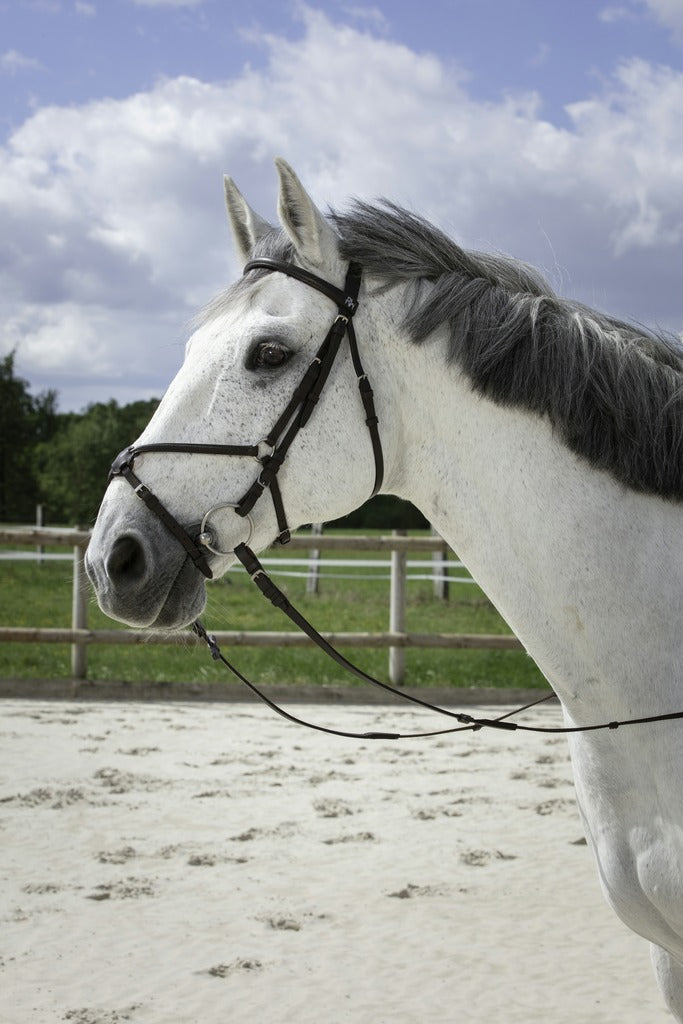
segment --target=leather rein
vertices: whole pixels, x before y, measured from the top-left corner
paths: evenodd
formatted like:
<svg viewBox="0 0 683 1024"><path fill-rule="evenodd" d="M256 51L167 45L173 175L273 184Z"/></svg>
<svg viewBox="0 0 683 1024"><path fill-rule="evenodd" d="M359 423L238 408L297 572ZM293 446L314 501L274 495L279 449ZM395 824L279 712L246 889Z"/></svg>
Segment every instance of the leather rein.
<svg viewBox="0 0 683 1024"><path fill-rule="evenodd" d="M230 445L163 442L131 446L123 450L112 463L108 482L121 476L184 548L198 570L209 579L213 577L206 551L219 555L230 554L219 549L211 525L211 514L223 508L232 508L237 515L246 519L250 530L246 541L235 546L234 553L260 592L338 665L355 677L429 711L457 721L459 725L431 731L413 733L344 731L308 722L283 709L251 682L226 658L215 639L197 619L191 629L206 644L213 659L221 662L272 710L290 722L328 734L357 739L390 740L427 737L486 728L537 733L573 733L616 729L622 726L683 719L683 711L586 726L547 727L523 725L509 719L554 697L552 693L496 718L478 717L440 707L381 681L357 667L328 642L291 603L284 593L274 584L248 544L254 531L250 513L266 489L271 493L279 531L276 541L284 545L291 538L277 475L297 434L308 423L330 374L344 337L348 339L349 349L365 413L375 464L375 479L371 497L381 489L384 471L383 455L372 389L362 366L352 318L357 310L362 270L353 260L349 265L343 290L292 263L264 257L251 260L244 267L244 274L257 269L283 273L323 293L337 305L337 316L288 404L266 437L251 445ZM258 477L237 503L225 502L211 507L197 526L183 527L134 472L135 457L148 453L179 453L252 457L262 466Z"/></svg>

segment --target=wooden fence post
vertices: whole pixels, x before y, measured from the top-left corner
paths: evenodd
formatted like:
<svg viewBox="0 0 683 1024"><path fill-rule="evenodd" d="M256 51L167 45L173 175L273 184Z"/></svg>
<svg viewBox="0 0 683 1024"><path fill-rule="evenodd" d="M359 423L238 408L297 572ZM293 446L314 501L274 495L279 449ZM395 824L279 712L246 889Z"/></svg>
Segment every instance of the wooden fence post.
<svg viewBox="0 0 683 1024"><path fill-rule="evenodd" d="M38 531L44 527L44 508L42 504L36 504L36 527ZM44 546L40 543L36 548L38 557L37 562L39 566L43 565Z"/></svg>
<svg viewBox="0 0 683 1024"><path fill-rule="evenodd" d="M406 554L404 550L391 549L390 612L390 619L389 628L392 633L405 633L406 571ZM405 647L390 646L389 653L389 674L391 685L402 685L405 680ZM393 530L392 537L405 536L405 531Z"/></svg>
<svg viewBox="0 0 683 1024"><path fill-rule="evenodd" d="M87 605L88 595L84 564L85 545L76 545L73 550L73 578L72 601L72 629L87 629ZM74 642L71 647L71 669L73 677L79 679L86 678L87 668L87 644L80 642Z"/></svg>
<svg viewBox="0 0 683 1024"><path fill-rule="evenodd" d="M306 583L306 593L311 594L317 594L319 591L319 584L320 568L319 564L320 554L320 549L316 547L311 549L309 552L310 563L309 561ZM311 535L315 538L323 535L323 523L311 524Z"/></svg>
<svg viewBox="0 0 683 1024"><path fill-rule="evenodd" d="M448 557L448 547L444 541L443 548L432 553L433 577L433 591L435 597L444 600L448 600L449 596L449 585L447 565ZM430 529L432 536L436 537L440 536L433 526Z"/></svg>

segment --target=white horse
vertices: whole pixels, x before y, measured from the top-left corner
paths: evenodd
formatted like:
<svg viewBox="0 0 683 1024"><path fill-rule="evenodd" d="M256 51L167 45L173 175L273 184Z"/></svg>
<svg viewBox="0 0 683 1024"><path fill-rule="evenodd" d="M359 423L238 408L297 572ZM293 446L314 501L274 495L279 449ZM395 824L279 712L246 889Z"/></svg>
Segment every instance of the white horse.
<svg viewBox="0 0 683 1024"><path fill-rule="evenodd" d="M385 463L383 490L413 501L461 557L551 682L570 726L677 711L683 709L683 513L683 354L677 345L557 297L533 272L516 261L464 251L426 222L389 204L357 204L345 215L322 216L289 166L279 159L281 230L273 228L251 209L230 179L226 179L227 205L240 258L267 257L291 262L342 289L350 259L364 268L359 308L354 320L365 370L374 387ZM622 921L650 942L657 979L676 1020L683 1019L683 723L674 721L571 736L569 740L579 806L606 897ZM287 274L256 269L212 303L189 342L184 363L136 447L173 443L251 446L266 463L276 442L260 445L289 401L336 313L330 297ZM204 604L204 577L170 528L118 478L105 494L86 560L103 611L135 626L182 626L198 616ZM342 347L310 421L295 437L277 479L290 526L336 518L359 506L372 491L376 466L348 349ZM161 501L175 523L196 524L211 510L203 535L211 573L221 575L234 560L233 548L248 538L257 550L266 548L282 530L270 498L257 501L248 517L232 510L260 473L252 458L175 451L144 451L136 457L135 476Z"/></svg>

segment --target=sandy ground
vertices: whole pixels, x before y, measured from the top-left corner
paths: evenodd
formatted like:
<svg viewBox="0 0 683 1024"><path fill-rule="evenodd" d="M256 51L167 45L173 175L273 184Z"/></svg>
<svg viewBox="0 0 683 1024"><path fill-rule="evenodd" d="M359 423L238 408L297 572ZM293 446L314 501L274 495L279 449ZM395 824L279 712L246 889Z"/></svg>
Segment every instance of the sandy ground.
<svg viewBox="0 0 683 1024"><path fill-rule="evenodd" d="M583 844L564 738L489 733L396 742L345 741L298 729L256 705L58 703L10 700L0 703L0 1019L2 1023L143 1024L475 1024L645 1023L670 1021L651 974L647 944L626 930L603 902L589 851ZM383 707L297 707L297 712L343 728L414 728L422 714ZM533 712L546 723L560 717L557 709Z"/></svg>

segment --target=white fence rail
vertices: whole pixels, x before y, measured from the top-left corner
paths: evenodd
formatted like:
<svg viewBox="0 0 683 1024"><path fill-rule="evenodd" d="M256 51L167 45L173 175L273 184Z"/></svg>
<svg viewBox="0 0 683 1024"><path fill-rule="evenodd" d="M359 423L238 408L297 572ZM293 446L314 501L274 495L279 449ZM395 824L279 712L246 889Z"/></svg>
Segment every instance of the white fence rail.
<svg viewBox="0 0 683 1024"><path fill-rule="evenodd" d="M322 635L335 646L389 648L389 675L394 686L405 681L405 648L482 648L504 650L521 650L521 643L512 635L429 633L412 633L405 630L406 581L412 578L434 580L436 593L444 593L443 585L453 581L473 582L462 574L462 563L448 559L444 541L437 537L315 535L292 536L289 548L310 550L310 557L301 559L261 558L263 565L283 574L290 574L283 566L296 563L303 568L295 573L310 580L318 578L321 569L355 567L354 578L359 579L358 569L367 568L389 571L389 628L387 632L327 632ZM0 526L0 544L69 547L73 564L72 609L71 628L52 628L0 626L0 642L25 643L71 643L71 668L74 679L87 678L87 647L92 644L186 644L200 642L188 631L177 632L121 629L94 630L87 627L88 593L82 560L91 535L87 530ZM313 643L304 634L290 631L216 631L220 645L309 647ZM323 559L322 550L339 551L378 551L391 553L391 559ZM432 553L433 561L407 559L407 552ZM26 557L27 552L2 552L2 558ZM414 576L409 571L415 568L433 570ZM450 575L453 570L461 572L457 578Z"/></svg>

